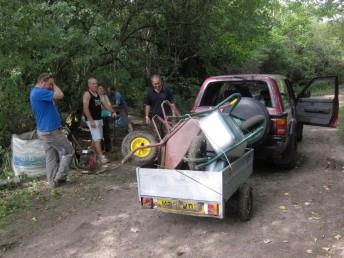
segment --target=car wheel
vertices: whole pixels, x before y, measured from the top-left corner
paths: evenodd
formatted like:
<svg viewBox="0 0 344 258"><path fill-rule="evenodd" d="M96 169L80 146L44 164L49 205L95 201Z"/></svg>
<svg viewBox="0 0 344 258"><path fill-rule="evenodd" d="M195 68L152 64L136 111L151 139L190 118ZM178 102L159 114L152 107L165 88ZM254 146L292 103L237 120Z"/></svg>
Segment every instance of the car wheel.
<svg viewBox="0 0 344 258"><path fill-rule="evenodd" d="M132 131L123 138L121 149L123 157L126 157L129 153L133 151L137 148L143 146L152 145L157 143L156 139L151 133L143 131ZM158 154L158 150L157 146L152 148L144 148L135 152L131 157L133 163L138 166L143 166L151 164L156 158Z"/></svg>
<svg viewBox="0 0 344 258"><path fill-rule="evenodd" d="M241 221L247 221L252 217L253 213L253 191L252 187L249 184L245 183L239 188L238 197L238 214Z"/></svg>
<svg viewBox="0 0 344 258"><path fill-rule="evenodd" d="M297 123L296 131L297 135L297 141L300 142L302 141L303 135L303 124L301 123Z"/></svg>
<svg viewBox="0 0 344 258"><path fill-rule="evenodd" d="M291 136L290 142L286 149L282 155L282 159L276 163L282 168L285 169L292 169L295 167L297 160L297 136L296 134Z"/></svg>

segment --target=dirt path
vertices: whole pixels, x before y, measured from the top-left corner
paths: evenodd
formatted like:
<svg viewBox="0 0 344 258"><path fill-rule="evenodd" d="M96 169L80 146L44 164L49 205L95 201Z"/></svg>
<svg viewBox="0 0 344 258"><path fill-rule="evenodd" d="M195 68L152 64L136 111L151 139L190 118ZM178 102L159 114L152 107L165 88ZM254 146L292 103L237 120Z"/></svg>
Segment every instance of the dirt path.
<svg viewBox="0 0 344 258"><path fill-rule="evenodd" d="M344 192L344 148L337 137L336 130L317 127L305 127L304 140L299 146L300 157L298 167L291 171L283 171L267 166L258 166L250 180L255 189L255 214L251 221L244 223L240 222L235 214L223 220L182 216L140 209L137 198L134 167L128 166L99 175L74 176L70 185L58 190L59 199L48 203L37 200L32 209L17 216L17 222L11 225L4 231L0 231L0 241L3 251L0 256L9 257L179 257L344 257L344 208L343 204Z"/></svg>

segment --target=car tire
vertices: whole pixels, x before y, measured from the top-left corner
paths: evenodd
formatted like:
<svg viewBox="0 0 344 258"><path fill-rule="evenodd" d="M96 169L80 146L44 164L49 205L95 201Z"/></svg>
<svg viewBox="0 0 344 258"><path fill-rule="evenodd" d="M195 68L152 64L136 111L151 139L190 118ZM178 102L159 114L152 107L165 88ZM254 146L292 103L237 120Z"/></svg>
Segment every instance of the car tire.
<svg viewBox="0 0 344 258"><path fill-rule="evenodd" d="M292 135L289 143L285 151L283 152L281 160L277 162L277 165L284 169L292 169L295 167L297 160L297 135L295 134L293 135Z"/></svg>
<svg viewBox="0 0 344 258"><path fill-rule="evenodd" d="M255 137L251 140L248 141L248 144L253 147L256 147L260 145L267 137L269 133L271 121L270 116L266 108L263 104L256 100L252 98L247 97L243 97L230 113L231 117L237 118L243 121L247 121L248 120L252 117L259 115L263 117L264 118L264 122L262 124L263 128L263 133L258 136L260 137Z"/></svg>
<svg viewBox="0 0 344 258"><path fill-rule="evenodd" d="M300 142L302 141L303 135L303 124L301 123L297 123L296 131L297 135L297 141Z"/></svg>
<svg viewBox="0 0 344 258"><path fill-rule="evenodd" d="M151 133L144 131L132 131L125 136L122 143L121 149L123 157L126 157L127 155L138 147L141 146L157 144L155 137ZM136 152L131 156L131 160L135 165L140 166L144 166L152 164L157 157L158 153L158 147L154 147L152 148L147 148L140 150Z"/></svg>
<svg viewBox="0 0 344 258"><path fill-rule="evenodd" d="M202 133L193 138L193 139L188 150L188 158L191 159L195 159L204 157L206 154L206 138L204 134ZM196 167L197 163L192 161L188 161L188 165L190 170L197 170Z"/></svg>
<svg viewBox="0 0 344 258"><path fill-rule="evenodd" d="M253 214L253 191L252 187L249 184L245 183L239 188L238 197L238 211L239 219L242 221L246 221L250 220Z"/></svg>

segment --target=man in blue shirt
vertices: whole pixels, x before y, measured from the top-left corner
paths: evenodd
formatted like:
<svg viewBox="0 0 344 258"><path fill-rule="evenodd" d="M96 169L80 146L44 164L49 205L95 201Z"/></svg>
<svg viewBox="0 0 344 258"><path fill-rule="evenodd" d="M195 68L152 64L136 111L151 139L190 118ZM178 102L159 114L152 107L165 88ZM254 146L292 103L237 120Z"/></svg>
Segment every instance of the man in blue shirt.
<svg viewBox="0 0 344 258"><path fill-rule="evenodd" d="M121 118L125 128L128 128L129 132L133 131L133 126L131 122L128 117L128 107L124 99L121 94L117 89L118 88L114 87L111 90L111 94L110 96L113 106L115 109L119 114L120 118Z"/></svg>
<svg viewBox="0 0 344 258"><path fill-rule="evenodd" d="M55 83L52 77L47 73L43 73L38 77L37 84L32 89L30 93L30 101L33 113L36 123L38 137L43 143L46 154L46 166L48 183L52 188L66 183L69 168L74 152L71 144L61 130L61 121L60 116L53 100L63 99L64 95L60 88Z"/></svg>

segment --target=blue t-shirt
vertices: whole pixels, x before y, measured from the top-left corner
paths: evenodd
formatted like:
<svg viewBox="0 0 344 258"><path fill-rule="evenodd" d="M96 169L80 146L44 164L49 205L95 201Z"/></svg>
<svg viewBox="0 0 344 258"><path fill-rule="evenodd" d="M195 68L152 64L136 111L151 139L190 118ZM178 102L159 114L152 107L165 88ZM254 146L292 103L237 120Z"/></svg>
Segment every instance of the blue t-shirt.
<svg viewBox="0 0 344 258"><path fill-rule="evenodd" d="M53 101L53 95L54 95L53 91L46 89L36 87L32 87L30 94L30 100L33 113L35 118L37 130L43 132L47 132L52 131L61 127L61 120L59 114L55 105Z"/></svg>
<svg viewBox="0 0 344 258"><path fill-rule="evenodd" d="M116 91L111 94L111 99L113 104L118 106L120 108L124 106L125 104L125 102L121 94L119 93L121 92Z"/></svg>

